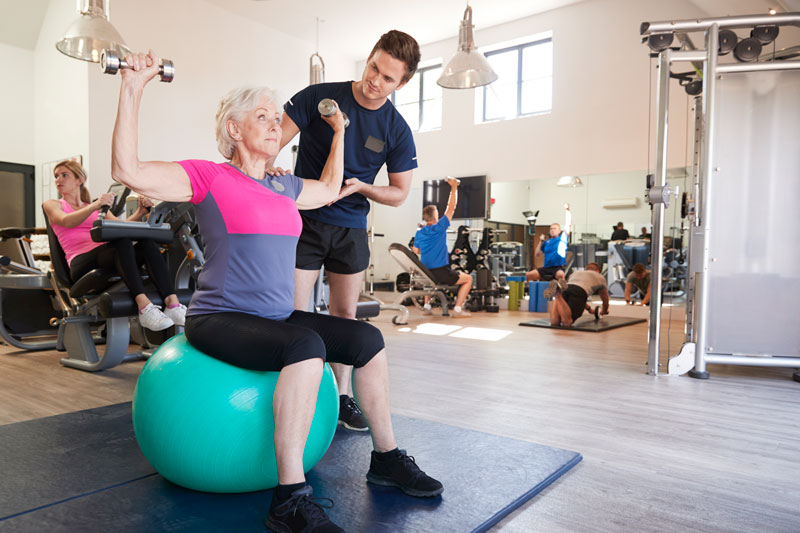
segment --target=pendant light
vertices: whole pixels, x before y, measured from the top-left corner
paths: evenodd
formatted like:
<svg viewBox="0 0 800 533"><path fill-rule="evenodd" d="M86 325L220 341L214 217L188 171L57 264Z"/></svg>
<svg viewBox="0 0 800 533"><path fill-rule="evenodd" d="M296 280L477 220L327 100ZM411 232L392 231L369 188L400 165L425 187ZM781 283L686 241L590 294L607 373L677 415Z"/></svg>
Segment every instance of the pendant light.
<svg viewBox="0 0 800 533"><path fill-rule="evenodd" d="M468 4L463 19L460 24L458 50L444 68L440 77L437 82L441 87L455 89L467 89L487 85L496 80L498 76L491 67L483 54L476 50L473 37L472 8Z"/></svg>
<svg viewBox="0 0 800 533"><path fill-rule="evenodd" d="M120 59L130 52L121 36L108 20L108 0L79 0L79 9L80 15L67 29L63 38L56 43L56 48L61 52L69 57L92 62L99 62L101 51L105 49L114 52Z"/></svg>

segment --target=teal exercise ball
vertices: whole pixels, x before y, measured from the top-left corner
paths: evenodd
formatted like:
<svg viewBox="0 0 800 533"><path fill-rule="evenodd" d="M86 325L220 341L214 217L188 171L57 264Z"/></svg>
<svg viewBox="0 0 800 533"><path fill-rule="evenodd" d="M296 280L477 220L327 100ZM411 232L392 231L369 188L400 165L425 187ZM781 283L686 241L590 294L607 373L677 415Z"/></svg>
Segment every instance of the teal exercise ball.
<svg viewBox="0 0 800 533"><path fill-rule="evenodd" d="M197 350L181 334L170 339L161 346L146 363L136 384L132 407L134 431L141 451L158 473L175 484L199 491L222 493L236 493L269 489L278 485L274 440L273 395L279 372L246 370L220 361ZM332 441L337 424L339 404L337 387L330 367L325 364L318 395L315 413L303 455L303 469L307 472L321 459Z"/></svg>

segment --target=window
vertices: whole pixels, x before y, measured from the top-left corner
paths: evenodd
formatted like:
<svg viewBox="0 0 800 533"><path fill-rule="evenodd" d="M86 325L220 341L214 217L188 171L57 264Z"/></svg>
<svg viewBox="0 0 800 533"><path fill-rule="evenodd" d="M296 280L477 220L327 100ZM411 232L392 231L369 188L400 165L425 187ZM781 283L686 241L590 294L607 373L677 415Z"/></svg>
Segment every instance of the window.
<svg viewBox="0 0 800 533"><path fill-rule="evenodd" d="M401 89L392 94L392 102L407 122L412 131L427 131L441 128L442 116L442 89L436 83L442 72L441 64L418 69L413 78Z"/></svg>
<svg viewBox="0 0 800 533"><path fill-rule="evenodd" d="M552 38L547 38L486 53L486 58L498 75L497 81L483 88L482 112L479 116L482 122L510 119L528 115L549 112L552 107Z"/></svg>

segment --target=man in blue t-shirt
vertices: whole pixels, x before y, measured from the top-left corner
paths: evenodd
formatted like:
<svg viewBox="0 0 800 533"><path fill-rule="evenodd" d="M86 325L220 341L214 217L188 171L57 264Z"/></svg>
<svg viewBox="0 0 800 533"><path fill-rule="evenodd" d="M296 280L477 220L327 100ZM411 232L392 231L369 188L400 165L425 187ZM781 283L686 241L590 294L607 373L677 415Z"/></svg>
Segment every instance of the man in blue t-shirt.
<svg viewBox="0 0 800 533"><path fill-rule="evenodd" d="M410 128L388 98L396 90L400 89L413 77L421 56L418 44L412 37L400 31L393 30L381 36L369 56L361 80L311 85L294 95L285 105L282 120L281 149L300 133L299 146L294 174L307 179L319 179L330 149L333 131L321 118L318 105L323 98L333 99L349 119L344 141L344 183L338 198L330 205L318 209L302 211L303 230L298 243L295 276L295 308L306 310L321 266L325 266L330 287L330 314L354 319L365 272L370 260L366 221L370 200L392 206L400 206L408 195L413 169L417 167L415 146ZM349 393L351 368L332 363L340 389L340 422L349 429L368 431L366 421ZM388 185L373 185L376 175L385 163L388 174Z"/></svg>
<svg viewBox="0 0 800 533"><path fill-rule="evenodd" d="M568 203L565 203L565 225L563 231L561 227L557 222L550 225L549 232L550 238L546 241L544 235L541 235L535 251L536 256L544 254L544 266L537 269L536 268L526 273L526 277L527 281L545 281L554 279L559 280L564 279L566 264L566 254L568 243L568 238L571 232L571 211Z"/></svg>
<svg viewBox="0 0 800 533"><path fill-rule="evenodd" d="M432 273L436 282L443 285L455 285L459 287L452 317L467 317L471 314L462 308L464 302L472 287L472 276L464 272L458 272L449 267L449 263L446 239L446 231L449 226L457 204L457 189L460 181L448 176L447 181L451 188L448 202L444 216L439 220L438 209L435 205L429 205L423 208L423 219L427 224L417 231L414 240L414 251L421 256L420 260ZM431 315L430 297L426 297L423 312Z"/></svg>

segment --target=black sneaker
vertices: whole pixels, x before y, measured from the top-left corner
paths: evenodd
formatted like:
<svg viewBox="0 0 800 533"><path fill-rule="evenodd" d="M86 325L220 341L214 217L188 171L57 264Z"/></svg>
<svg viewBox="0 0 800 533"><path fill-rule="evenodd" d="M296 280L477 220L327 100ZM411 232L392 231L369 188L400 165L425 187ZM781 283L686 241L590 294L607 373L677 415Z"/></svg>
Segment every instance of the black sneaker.
<svg viewBox="0 0 800 533"><path fill-rule="evenodd" d="M330 521L323 508L333 508L333 501L327 498L312 498L312 488L307 485L293 492L290 498L278 504L274 495L268 516L265 522L267 528L279 533L342 533L346 531ZM326 501L326 505L321 504Z"/></svg>
<svg viewBox="0 0 800 533"><path fill-rule="evenodd" d="M387 460L379 460L375 451L372 452L370 468L366 475L367 481L379 485L397 487L407 494L418 497L432 497L443 493L443 485L437 480L429 476L418 467L413 456L408 456L405 450L396 450L395 455Z"/></svg>
<svg viewBox="0 0 800 533"><path fill-rule="evenodd" d="M356 431L369 431L365 417L353 398L346 395L340 395L340 409L338 423L344 426L345 428Z"/></svg>

